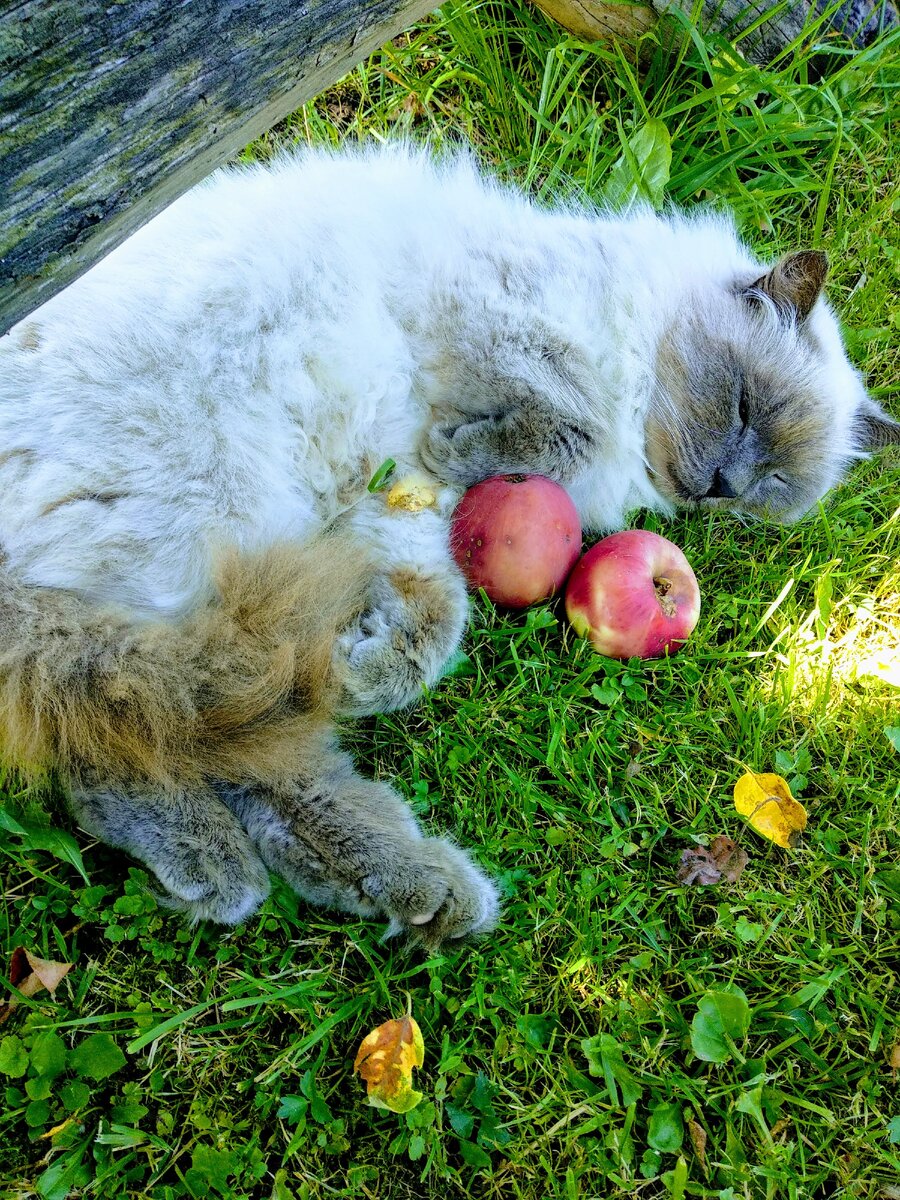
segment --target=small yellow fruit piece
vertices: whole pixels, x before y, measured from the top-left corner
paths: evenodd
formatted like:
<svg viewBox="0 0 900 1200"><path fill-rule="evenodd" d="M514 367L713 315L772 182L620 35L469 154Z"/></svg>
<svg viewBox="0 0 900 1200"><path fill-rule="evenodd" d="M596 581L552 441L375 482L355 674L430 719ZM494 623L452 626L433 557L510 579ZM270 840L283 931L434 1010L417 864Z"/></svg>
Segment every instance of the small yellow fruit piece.
<svg viewBox="0 0 900 1200"><path fill-rule="evenodd" d="M424 1044L419 1026L410 1015L396 1020L389 1020L369 1033L360 1044L353 1067L366 1081L369 1105L400 1113L409 1111L421 1102L423 1095L412 1088L412 1071L414 1067L421 1067L424 1059Z"/></svg>
<svg viewBox="0 0 900 1200"><path fill-rule="evenodd" d="M757 833L785 848L793 848L799 839L799 834L807 825L807 813L803 806L793 797L786 781L780 775L768 773L759 774L747 772L736 783L734 789L734 804L737 811L747 818L748 822Z"/></svg>
<svg viewBox="0 0 900 1200"><path fill-rule="evenodd" d="M437 501L435 482L423 474L416 472L401 479L391 487L387 495L387 503L390 508L400 509L416 513L428 508L435 508Z"/></svg>

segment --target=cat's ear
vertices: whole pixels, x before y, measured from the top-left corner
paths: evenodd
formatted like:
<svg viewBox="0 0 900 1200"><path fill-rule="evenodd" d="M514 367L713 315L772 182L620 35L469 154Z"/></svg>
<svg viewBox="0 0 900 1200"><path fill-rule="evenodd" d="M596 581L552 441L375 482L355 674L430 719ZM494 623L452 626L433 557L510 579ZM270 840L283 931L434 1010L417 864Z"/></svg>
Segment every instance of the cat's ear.
<svg viewBox="0 0 900 1200"><path fill-rule="evenodd" d="M820 295L826 279L828 267L827 255L820 251L798 251L782 258L771 270L743 289L742 294L749 300L759 302L760 296L765 296L774 303L782 315L792 321L802 322L808 316Z"/></svg>
<svg viewBox="0 0 900 1200"><path fill-rule="evenodd" d="M893 445L900 445L900 423L894 420L874 401L867 397L861 403L854 420L854 432L857 452L864 454L878 451Z"/></svg>

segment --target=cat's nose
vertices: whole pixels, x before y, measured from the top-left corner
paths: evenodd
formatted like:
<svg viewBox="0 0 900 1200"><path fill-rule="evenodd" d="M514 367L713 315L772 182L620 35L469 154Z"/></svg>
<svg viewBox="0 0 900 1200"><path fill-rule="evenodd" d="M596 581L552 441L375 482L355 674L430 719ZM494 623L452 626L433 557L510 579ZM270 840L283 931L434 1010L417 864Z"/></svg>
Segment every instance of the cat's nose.
<svg viewBox="0 0 900 1200"><path fill-rule="evenodd" d="M703 498L736 498L738 493L734 489L728 478L727 478L718 467L714 473L712 485Z"/></svg>

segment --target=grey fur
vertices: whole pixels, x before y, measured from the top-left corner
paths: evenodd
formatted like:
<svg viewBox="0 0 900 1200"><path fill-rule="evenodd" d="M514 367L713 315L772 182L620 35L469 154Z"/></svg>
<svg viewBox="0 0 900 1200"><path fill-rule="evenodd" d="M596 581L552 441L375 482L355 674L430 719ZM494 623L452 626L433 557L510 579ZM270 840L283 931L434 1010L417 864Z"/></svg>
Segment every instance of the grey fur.
<svg viewBox="0 0 900 1200"><path fill-rule="evenodd" d="M195 921L208 919L227 926L239 923L256 910L270 892L268 873L241 825L211 790L182 791L173 793L143 789L80 786L72 791L70 801L75 817L84 830L112 846L126 851L150 867L164 890L160 898L167 906L185 912Z"/></svg>
<svg viewBox="0 0 900 1200"><path fill-rule="evenodd" d="M392 930L409 929L429 944L490 929L497 916L496 894L490 882L462 851L445 839L424 837L406 803L385 783L363 779L356 773L349 757L326 742L308 780L300 780L289 794L271 789L219 785L219 794L245 828L267 866L312 903L364 915L382 914L390 919Z"/></svg>

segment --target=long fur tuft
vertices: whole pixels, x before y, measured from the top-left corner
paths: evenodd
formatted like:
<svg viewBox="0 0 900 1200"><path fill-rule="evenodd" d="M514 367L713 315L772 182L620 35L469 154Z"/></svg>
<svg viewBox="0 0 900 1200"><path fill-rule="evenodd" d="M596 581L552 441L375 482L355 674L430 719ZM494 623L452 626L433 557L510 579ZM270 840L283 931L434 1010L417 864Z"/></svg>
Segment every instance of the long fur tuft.
<svg viewBox="0 0 900 1200"><path fill-rule="evenodd" d="M97 776L108 782L143 780L169 787L198 783L203 777L245 782L288 780L301 763L303 738L324 724L334 697L330 666L334 638L360 610L367 574L364 565L324 537L304 546L284 545L253 554L226 553L215 576L216 594L203 608L179 622L137 621L121 610L97 607L73 592L28 586L0 568L0 741L6 758L25 773L60 770L76 777Z"/></svg>

